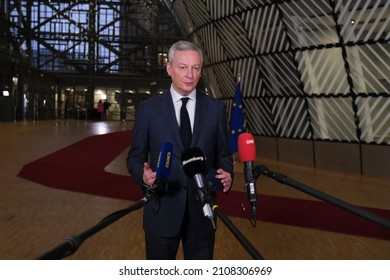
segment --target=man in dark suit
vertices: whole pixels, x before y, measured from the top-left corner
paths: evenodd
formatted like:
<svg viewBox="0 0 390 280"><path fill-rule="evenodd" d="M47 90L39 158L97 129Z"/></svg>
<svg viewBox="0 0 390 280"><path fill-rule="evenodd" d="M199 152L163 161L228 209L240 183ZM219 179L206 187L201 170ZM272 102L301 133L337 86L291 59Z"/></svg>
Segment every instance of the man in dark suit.
<svg viewBox="0 0 390 280"><path fill-rule="evenodd" d="M190 98L184 104L188 112L192 135L190 139L190 147L198 147L207 159L206 165L209 172L213 172L213 179L220 182L222 191L226 193L230 190L232 184L233 170L232 158L229 150L228 139L227 121L224 103L196 90L196 86L201 76L203 57L202 52L195 44L185 41L179 41L170 47L166 69L172 81L171 88L164 93L147 100L140 104L133 129L133 138L127 160L128 171L144 191L153 184L156 178L156 167L160 151L164 143L168 142L173 144L173 151L172 168L165 193L161 198L159 208L156 214L154 202L152 201L144 206L144 222L146 253L146 259L175 259L180 242L182 240L184 259L213 259L215 232L209 219L205 217L192 180L185 175L181 163L181 154L186 148L180 133L181 122L180 113L183 97Z"/></svg>

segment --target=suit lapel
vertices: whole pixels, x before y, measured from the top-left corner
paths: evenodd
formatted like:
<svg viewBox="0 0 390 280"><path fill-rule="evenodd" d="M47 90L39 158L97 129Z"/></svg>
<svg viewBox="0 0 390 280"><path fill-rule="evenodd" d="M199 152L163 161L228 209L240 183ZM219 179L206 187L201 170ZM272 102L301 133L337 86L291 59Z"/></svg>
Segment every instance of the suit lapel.
<svg viewBox="0 0 390 280"><path fill-rule="evenodd" d="M171 95L169 90L161 96L162 98L161 102L162 101L159 105L162 113L162 116L165 120L167 124L168 129L169 129L177 142L177 143L183 150L183 145L181 139L177 122L175 112ZM163 129L165 128L160 128Z"/></svg>
<svg viewBox="0 0 390 280"><path fill-rule="evenodd" d="M203 125L205 121L207 109L208 109L208 105L207 100L205 95L200 92L197 91L196 103L195 114L195 119L194 124L193 135L191 143L191 146L195 146L200 136Z"/></svg>

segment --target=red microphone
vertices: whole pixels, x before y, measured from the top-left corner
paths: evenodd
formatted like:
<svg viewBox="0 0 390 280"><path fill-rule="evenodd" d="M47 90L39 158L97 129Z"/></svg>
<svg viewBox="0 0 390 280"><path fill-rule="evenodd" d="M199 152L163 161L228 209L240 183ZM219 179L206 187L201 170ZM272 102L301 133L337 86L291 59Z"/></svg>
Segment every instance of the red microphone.
<svg viewBox="0 0 390 280"><path fill-rule="evenodd" d="M256 148L254 139L252 134L246 132L239 134L238 141L238 150L240 159L242 162L246 162L255 161L256 155Z"/></svg>
<svg viewBox="0 0 390 280"><path fill-rule="evenodd" d="M244 164L244 173L247 191L249 201L251 205L254 220L256 218L256 202L257 196L255 180L253 173L254 166L253 163L256 157L256 148L254 139L252 134L246 132L240 134L238 138L238 150L240 159Z"/></svg>

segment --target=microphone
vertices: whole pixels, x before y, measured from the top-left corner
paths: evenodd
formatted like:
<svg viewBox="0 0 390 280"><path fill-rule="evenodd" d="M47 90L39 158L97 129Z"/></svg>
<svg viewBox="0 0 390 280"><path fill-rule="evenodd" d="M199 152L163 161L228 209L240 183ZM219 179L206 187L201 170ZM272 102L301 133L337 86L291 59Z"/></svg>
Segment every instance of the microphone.
<svg viewBox="0 0 390 280"><path fill-rule="evenodd" d="M253 172L254 167L253 163L256 157L256 151L255 142L252 134L245 132L238 135L238 150L240 159L244 164L244 173L247 191L248 199L251 205L253 217L256 218L256 201L257 197L255 180Z"/></svg>
<svg viewBox="0 0 390 280"><path fill-rule="evenodd" d="M196 185L196 189L198 197L200 201L203 206L203 210L204 216L209 218L215 231L216 228L213 212L210 205L207 201L209 198L209 194L205 180L205 175L203 175L207 172L206 163L206 159L203 154L199 147L194 147L184 150L181 156L182 163L183 169L185 173L188 177L193 179Z"/></svg>
<svg viewBox="0 0 390 280"><path fill-rule="evenodd" d="M154 211L155 215L159 211L160 201L160 197L164 194L165 190L165 185L168 181L170 174L172 166L171 165L173 153L173 143L165 142L162 146L161 150L159 154L156 170L156 178L152 186L145 189L148 195L156 197L157 199Z"/></svg>
<svg viewBox="0 0 390 280"><path fill-rule="evenodd" d="M155 181L153 185L157 185L161 186L164 183L168 181L170 174L172 166L171 167L173 148L173 144L168 142L165 142L162 146L159 156L157 164L156 173L156 177Z"/></svg>

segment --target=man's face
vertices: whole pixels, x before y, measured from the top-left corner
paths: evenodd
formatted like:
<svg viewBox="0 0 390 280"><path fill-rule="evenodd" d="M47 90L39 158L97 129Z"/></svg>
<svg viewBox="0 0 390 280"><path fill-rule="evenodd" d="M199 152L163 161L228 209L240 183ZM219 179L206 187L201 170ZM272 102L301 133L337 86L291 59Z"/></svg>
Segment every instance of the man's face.
<svg viewBox="0 0 390 280"><path fill-rule="evenodd" d="M183 96L186 96L192 92L196 87L199 80L201 76L201 68L202 68L200 56L198 52L191 50L187 51L176 51L173 63L172 64L168 63L166 65L166 69L168 74L171 78L173 87L177 92Z"/></svg>

